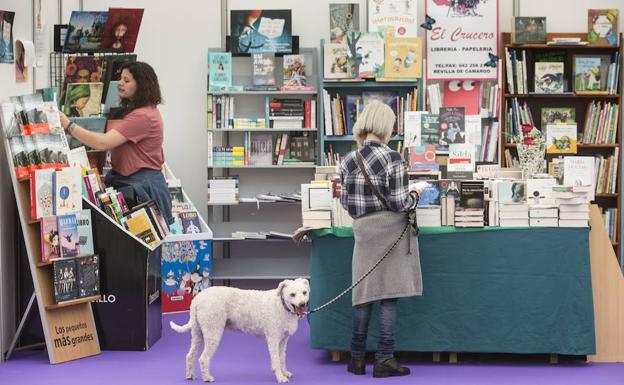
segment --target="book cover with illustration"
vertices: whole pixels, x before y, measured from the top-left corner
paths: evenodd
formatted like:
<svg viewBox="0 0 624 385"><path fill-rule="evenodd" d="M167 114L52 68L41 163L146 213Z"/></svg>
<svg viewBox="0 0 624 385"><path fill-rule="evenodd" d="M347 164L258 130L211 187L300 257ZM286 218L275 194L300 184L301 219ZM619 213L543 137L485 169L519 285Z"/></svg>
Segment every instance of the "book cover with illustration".
<svg viewBox="0 0 624 385"><path fill-rule="evenodd" d="M230 50L232 54L247 54L263 52L286 53L292 53L292 11L289 9L273 9L269 10L230 10Z"/></svg>
<svg viewBox="0 0 624 385"><path fill-rule="evenodd" d="M122 222L128 231L129 231L148 245L152 246L156 244L160 241L157 231L150 219L146 209L143 207L123 217Z"/></svg>
<svg viewBox="0 0 624 385"><path fill-rule="evenodd" d="M448 145L442 145L440 142L440 132L439 115L434 114L425 113L421 115L421 145L425 146L428 145L432 145L436 147L436 153L448 153Z"/></svg>
<svg viewBox="0 0 624 385"><path fill-rule="evenodd" d="M60 238L58 230L57 219L55 216L47 216L42 218L40 224L41 246L41 262L46 263L50 261L61 257L60 242Z"/></svg>
<svg viewBox="0 0 624 385"><path fill-rule="evenodd" d="M534 85L534 93L562 93L565 91L564 80L564 63L550 62L535 62Z"/></svg>
<svg viewBox="0 0 624 385"><path fill-rule="evenodd" d="M386 36L409 37L416 37L418 33L418 27L417 0L368 0L368 31L373 32L384 32Z"/></svg>
<svg viewBox="0 0 624 385"><path fill-rule="evenodd" d="M515 181L508 180L504 180L499 182L498 187L498 200L500 204L520 204L526 202L526 181L514 180Z"/></svg>
<svg viewBox="0 0 624 385"><path fill-rule="evenodd" d="M78 211L75 213L76 217L78 232L79 256L86 256L93 255L94 253L93 233L92 224L91 211L88 209Z"/></svg>
<svg viewBox="0 0 624 385"><path fill-rule="evenodd" d="M82 209L82 177L80 168L74 167L67 167L53 173L54 195L54 200L55 214L60 215L74 212Z"/></svg>
<svg viewBox="0 0 624 385"><path fill-rule="evenodd" d="M422 38L414 37L409 38L405 37L389 37L385 36L385 53L384 78L417 78L421 76L422 60Z"/></svg>
<svg viewBox="0 0 624 385"><path fill-rule="evenodd" d="M575 87L574 91L578 93L607 93L607 84L608 80L609 66L611 63L611 59L609 55L575 55L573 66L575 83Z"/></svg>
<svg viewBox="0 0 624 385"><path fill-rule="evenodd" d="M431 145L422 146L420 145L413 145L408 148L409 156L409 160L410 170L421 172L434 172L439 171L439 165L436 161L436 151L435 146Z"/></svg>
<svg viewBox="0 0 624 385"><path fill-rule="evenodd" d="M99 50L104 34L104 28L107 22L109 13L106 11L72 11L63 48L67 52L95 51Z"/></svg>
<svg viewBox="0 0 624 385"><path fill-rule="evenodd" d="M544 129L547 125L552 124L571 124L576 123L576 109L572 107L561 108L557 107L545 107L541 109L541 128Z"/></svg>
<svg viewBox="0 0 624 385"><path fill-rule="evenodd" d="M272 86L276 84L276 81L274 73L275 67L275 53L255 53L251 55L252 65L252 84L255 86Z"/></svg>
<svg viewBox="0 0 624 385"><path fill-rule="evenodd" d="M60 241L60 245L61 257L64 258L74 257L78 256L80 252L77 219L75 214L66 214L56 216L57 221L57 225Z"/></svg>
<svg viewBox="0 0 624 385"><path fill-rule="evenodd" d="M346 3L342 4L329 4L330 28L330 43L346 43L346 39L347 33L360 30L359 25L359 4L353 3Z"/></svg>
<svg viewBox="0 0 624 385"><path fill-rule="evenodd" d="M465 115L480 115L481 89L481 82L473 80L453 80L444 82L444 90L443 103L444 107L463 107Z"/></svg>
<svg viewBox="0 0 624 385"><path fill-rule="evenodd" d="M144 11L143 9L135 8L109 8L108 19L104 31L100 48L117 50L129 53L134 52Z"/></svg>
<svg viewBox="0 0 624 385"><path fill-rule="evenodd" d="M324 73L323 75L325 79L346 79L350 78L350 74L351 72L348 67L349 48L347 44L328 43L323 46L324 60Z"/></svg>
<svg viewBox="0 0 624 385"><path fill-rule="evenodd" d="M185 234L201 233L202 229L199 217L197 211L187 211L179 213L179 216L181 220L183 232Z"/></svg>
<svg viewBox="0 0 624 385"><path fill-rule="evenodd" d="M460 143L466 143L465 122L465 111L464 107L441 107L439 116L440 128L440 145L448 145Z"/></svg>
<svg viewBox="0 0 624 385"><path fill-rule="evenodd" d="M55 302L59 303L70 300L77 299L78 297L77 268L76 260L72 258L73 259L61 259L54 261L53 266L54 296Z"/></svg>
<svg viewBox="0 0 624 385"><path fill-rule="evenodd" d="M418 203L418 207L423 207L435 205L440 205L440 186L439 181L435 180L428 180L429 187L425 188L419 195Z"/></svg>
<svg viewBox="0 0 624 385"><path fill-rule="evenodd" d="M512 27L511 40L513 44L546 44L547 38L546 17L536 17L514 16L511 23Z"/></svg>
<svg viewBox="0 0 624 385"><path fill-rule="evenodd" d="M22 135L46 134L50 134L50 128L45 111L45 105L41 94L29 94L16 97L11 97L10 100L15 103L15 113Z"/></svg>
<svg viewBox="0 0 624 385"><path fill-rule="evenodd" d="M346 112L347 130L346 134L350 136L353 132L353 127L358 118L360 113L364 110L364 101L361 95L347 94L345 100L346 98Z"/></svg>
<svg viewBox="0 0 624 385"><path fill-rule="evenodd" d="M420 146L422 138L422 115L426 112L420 111L405 111L404 116L404 136L403 147L408 148L411 146Z"/></svg>
<svg viewBox="0 0 624 385"><path fill-rule="evenodd" d="M69 55L65 64L65 74L63 82L63 87L61 91L60 100L64 100L68 85L72 83L80 83L103 82L104 63L102 57Z"/></svg>
<svg viewBox="0 0 624 385"><path fill-rule="evenodd" d="M99 263L99 258L97 255L93 255L76 259L78 272L78 297L82 298L100 295Z"/></svg>
<svg viewBox="0 0 624 385"><path fill-rule="evenodd" d="M564 159L563 172L564 176L563 181L563 185L568 186L595 186L595 158L592 156L566 156ZM594 189L591 189L591 200L594 200Z"/></svg>
<svg viewBox="0 0 624 385"><path fill-rule="evenodd" d="M306 75L305 55L283 55L283 86L291 88L302 88L307 86Z"/></svg>
<svg viewBox="0 0 624 385"><path fill-rule="evenodd" d="M349 48L349 52L348 67L350 71L350 77L355 78L372 78L384 76L384 38L383 33L348 32L347 37L347 44Z"/></svg>
<svg viewBox="0 0 624 385"><path fill-rule="evenodd" d="M209 64L209 86L211 90L217 90L222 87L230 87L232 84L232 54L228 52L223 53L221 52L209 52L208 56Z"/></svg>
<svg viewBox="0 0 624 385"><path fill-rule="evenodd" d="M198 240L192 241L168 242L164 243L161 262L162 280L161 292L162 312L188 311L193 298L203 290L211 286L210 281L212 274L212 245L211 241Z"/></svg>
<svg viewBox="0 0 624 385"><path fill-rule="evenodd" d="M269 133L268 134L260 133L253 133L251 136L251 152L250 165L272 165L273 157L273 134Z"/></svg>
<svg viewBox="0 0 624 385"><path fill-rule="evenodd" d="M63 112L68 117L92 117L101 115L101 107L103 91L103 83L69 83L66 92Z"/></svg>
<svg viewBox="0 0 624 385"><path fill-rule="evenodd" d="M611 45L615 46L619 44L618 23L619 9L588 9L588 43L591 45Z"/></svg>
<svg viewBox="0 0 624 385"><path fill-rule="evenodd" d="M30 216L32 220L35 220L42 217L54 215L55 213L53 180L55 171L52 169L38 169L40 170L35 170L30 173L30 191L31 211Z"/></svg>

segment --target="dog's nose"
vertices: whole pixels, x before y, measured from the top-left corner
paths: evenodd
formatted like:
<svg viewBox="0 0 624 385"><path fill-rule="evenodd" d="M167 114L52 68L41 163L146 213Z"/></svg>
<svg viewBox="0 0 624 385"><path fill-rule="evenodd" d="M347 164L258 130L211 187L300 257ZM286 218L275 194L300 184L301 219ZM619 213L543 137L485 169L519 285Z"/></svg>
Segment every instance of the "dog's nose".
<svg viewBox="0 0 624 385"><path fill-rule="evenodd" d="M305 307L307 303L305 302L301 302L299 305L299 307Z"/></svg>

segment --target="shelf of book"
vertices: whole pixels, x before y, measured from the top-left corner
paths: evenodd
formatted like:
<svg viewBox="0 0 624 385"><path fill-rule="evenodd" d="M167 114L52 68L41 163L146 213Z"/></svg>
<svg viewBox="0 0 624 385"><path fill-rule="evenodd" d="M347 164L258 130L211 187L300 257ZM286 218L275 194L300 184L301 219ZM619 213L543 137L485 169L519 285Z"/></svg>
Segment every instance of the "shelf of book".
<svg viewBox="0 0 624 385"><path fill-rule="evenodd" d="M280 90L274 91L264 91L250 90L248 91L208 91L207 93L210 95L224 96L233 95L257 95L261 96L270 95L283 95L285 96L290 95L294 95L313 96L317 94L317 90L303 91L285 91Z"/></svg>
<svg viewBox="0 0 624 385"><path fill-rule="evenodd" d="M617 100L620 98L620 94L598 94L576 93L549 94L532 93L530 94L505 94L504 97L508 99L513 98L523 99L528 98L534 98L557 99L566 99L564 98L573 99L577 98L582 99L612 99Z"/></svg>
<svg viewBox="0 0 624 385"><path fill-rule="evenodd" d="M302 202L294 202L272 201L265 201L249 200L245 200L241 199L240 201L236 202L208 202L207 205L210 206L232 206L246 204L253 204L258 206L267 204L278 205L300 205Z"/></svg>
<svg viewBox="0 0 624 385"><path fill-rule="evenodd" d="M224 129L218 128L220 129L208 129L208 132L218 133L219 132L279 132L318 132L317 128L248 128L250 129L244 128L222 128Z"/></svg>
<svg viewBox="0 0 624 385"><path fill-rule="evenodd" d="M511 33L502 33L500 51L503 58L501 85L505 104L505 111L501 124L500 150L503 155L507 150L512 157L517 157L517 145L509 142L512 132L517 106L521 107L522 113L527 109L531 114L533 124L547 137L546 127L542 127L543 123L550 124L544 111L559 109L570 111L571 117L564 122L555 121L554 123L571 123L572 119L577 128L577 137L583 137L577 142L578 154L563 154L547 153L545 158L549 161L560 156L572 156L576 155L617 158L614 174L616 178L615 193L599 193L595 194L597 204L603 209L617 209L618 222L621 217L622 201L620 195L622 184L621 172L622 128L621 100L622 72L622 36L619 36L620 45L585 45L511 44ZM579 57L592 58L601 57L600 71L606 71L603 66L610 72L600 74L606 81L601 87L605 92L573 92L577 87L575 71L576 62ZM563 67L562 83L564 93L534 93L535 87L536 62L562 63L559 68ZM547 39L571 37L587 40L587 33L548 33ZM620 241L622 234L622 226L617 226L615 237L611 242L618 258L622 255ZM523 92L516 94L509 90L523 86ZM617 113L617 119L612 118L611 111ZM615 69L615 74L610 71L612 65ZM516 83L513 88L508 81ZM600 128L603 123L606 128Z"/></svg>
<svg viewBox="0 0 624 385"><path fill-rule="evenodd" d="M314 48L301 48L296 53L299 57L274 56L269 53L254 57L221 55L231 62L231 87L222 91L209 86L208 99L208 140L212 148L207 173L209 193L253 197L273 191L295 192L300 190L300 185L312 179L319 152L319 111L318 50ZM273 229L288 233L301 226L300 203L255 202L221 203L207 201L208 222L216 235L211 239L215 242L212 277L217 280L278 279L309 274L308 263L295 265L294 271L284 258L278 263L287 267L277 266L275 246L286 249L283 254L309 261L309 248L294 247L275 239L243 239L230 237L235 231L258 232ZM302 58L305 68L305 86L312 88L299 91L290 89L240 91L233 88L258 88L269 72L259 75L267 60L272 61L274 86L279 88L294 79L283 74L287 66L283 63ZM220 187L218 180L237 179L233 184ZM253 254L257 263L250 265L245 257ZM223 49L209 49L209 54L223 52ZM260 212L256 206L267 203L266 208ZM289 162L289 159L297 159L303 163ZM289 267L296 275L288 274ZM280 273L281 268L288 269Z"/></svg>
<svg viewBox="0 0 624 385"><path fill-rule="evenodd" d="M310 257L308 255L293 258L287 257L278 257L238 256L235 258L215 258L213 261L213 274L212 279L221 280L247 280L251 279L262 280L279 280L293 278L309 278L309 271Z"/></svg>
<svg viewBox="0 0 624 385"><path fill-rule="evenodd" d="M101 298L99 295L98 296L94 296L76 299L74 300L60 302L55 304L49 305L46 306L46 309L50 310L62 308L79 304L88 303L100 300Z"/></svg>
<svg viewBox="0 0 624 385"><path fill-rule="evenodd" d="M321 83L319 98L321 99L320 105L319 124L320 129L319 142L321 161L321 165L334 165L347 153L354 149L356 144L352 131L353 126L361 109L370 98L379 99L391 106L397 116L396 135L390 140L395 143L402 141L403 125L402 119L405 111L418 111L422 105L422 78L400 79L379 78L338 80L325 77L325 40L321 39L320 59L319 76Z"/></svg>

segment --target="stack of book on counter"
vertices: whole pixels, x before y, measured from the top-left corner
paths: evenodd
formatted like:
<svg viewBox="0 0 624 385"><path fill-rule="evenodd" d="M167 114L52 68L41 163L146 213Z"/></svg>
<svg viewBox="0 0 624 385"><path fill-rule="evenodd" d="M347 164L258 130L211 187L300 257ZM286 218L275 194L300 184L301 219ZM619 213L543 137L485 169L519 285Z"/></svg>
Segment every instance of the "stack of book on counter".
<svg viewBox="0 0 624 385"><path fill-rule="evenodd" d="M474 208L467 208L457 207L455 210L455 227L484 227L484 209Z"/></svg>
<svg viewBox="0 0 624 385"><path fill-rule="evenodd" d="M553 186L553 196L556 200L559 207L559 227L588 227L589 215L589 198L588 194L593 190L593 186Z"/></svg>
<svg viewBox="0 0 624 385"><path fill-rule="evenodd" d="M418 206L416 210L417 222L419 227L439 227L442 225L441 220L441 207L438 205L428 205L424 206Z"/></svg>
<svg viewBox="0 0 624 385"><path fill-rule="evenodd" d="M508 204L499 203L499 223L500 227L529 227L529 209L527 203L506 203Z"/></svg>
<svg viewBox="0 0 624 385"><path fill-rule="evenodd" d="M302 226L312 228L328 228L332 227L332 184L327 183L320 183L302 184Z"/></svg>
<svg viewBox="0 0 624 385"><path fill-rule="evenodd" d="M305 103L306 104L310 102L307 100L295 99L275 98L267 105L268 115L268 120L269 118L271 128L281 129L304 128Z"/></svg>
<svg viewBox="0 0 624 385"><path fill-rule="evenodd" d="M559 211L557 206L544 204L545 205L529 205L529 225L532 227L558 227L558 221Z"/></svg>

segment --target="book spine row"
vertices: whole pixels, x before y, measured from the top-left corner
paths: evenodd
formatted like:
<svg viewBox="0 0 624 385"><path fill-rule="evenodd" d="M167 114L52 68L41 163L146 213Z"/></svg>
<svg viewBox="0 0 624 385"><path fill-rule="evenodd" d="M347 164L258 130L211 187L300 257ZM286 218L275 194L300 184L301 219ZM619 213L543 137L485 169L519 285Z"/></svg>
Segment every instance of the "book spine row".
<svg viewBox="0 0 624 385"><path fill-rule="evenodd" d="M498 146L499 123L495 121L491 121L490 123L486 124L482 127L482 132L481 145L477 146L478 161L485 162L497 162Z"/></svg>
<svg viewBox="0 0 624 385"><path fill-rule="evenodd" d="M510 94L527 94L528 92L526 60L526 52L523 50L517 50L505 48L506 68L506 74L507 88Z"/></svg>
<svg viewBox="0 0 624 385"><path fill-rule="evenodd" d="M516 97L507 102L506 105L506 120L507 122L505 135L507 143L510 143L512 136L517 135L521 132L521 126L524 124L529 124L534 125L534 121L529 107L526 101L521 105Z"/></svg>
<svg viewBox="0 0 624 385"><path fill-rule="evenodd" d="M485 81L481 83L481 118L498 118L500 114L500 86L497 82Z"/></svg>
<svg viewBox="0 0 624 385"><path fill-rule="evenodd" d="M605 159L603 156L596 157L596 168L597 172L596 183L596 193L611 194L615 194L617 191L617 167L619 155L619 148L616 148L614 154Z"/></svg>
<svg viewBox="0 0 624 385"><path fill-rule="evenodd" d="M618 242L617 235L617 229L619 225L618 216L618 208L608 208L602 215L603 220L608 231L609 237L612 242Z"/></svg>
<svg viewBox="0 0 624 385"><path fill-rule="evenodd" d="M224 95L208 95L208 129L223 129L234 128L235 104L233 97Z"/></svg>
<svg viewBox="0 0 624 385"><path fill-rule="evenodd" d="M592 101L588 106L586 116L582 143L587 144L614 144L617 140L617 132L619 112L619 105L609 102L600 102Z"/></svg>

